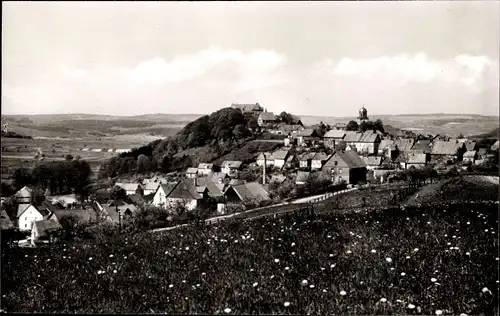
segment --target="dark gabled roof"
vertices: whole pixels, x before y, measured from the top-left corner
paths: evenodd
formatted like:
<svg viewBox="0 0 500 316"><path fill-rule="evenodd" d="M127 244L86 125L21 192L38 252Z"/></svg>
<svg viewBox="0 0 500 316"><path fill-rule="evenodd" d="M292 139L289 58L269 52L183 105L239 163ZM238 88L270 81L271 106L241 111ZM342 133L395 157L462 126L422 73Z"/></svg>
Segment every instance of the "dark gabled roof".
<svg viewBox="0 0 500 316"><path fill-rule="evenodd" d="M161 184L160 186L164 192L166 196L168 196L172 190L176 187L179 182L168 182L164 184Z"/></svg>
<svg viewBox="0 0 500 316"><path fill-rule="evenodd" d="M126 191L135 191L140 188L141 188L141 184L137 183L116 183L115 186L119 186L120 187Z"/></svg>
<svg viewBox="0 0 500 316"><path fill-rule="evenodd" d="M463 143L460 143L455 140L450 140L452 141L435 141L432 147L432 149L431 154L436 155L456 155L458 150L462 145L463 147Z"/></svg>
<svg viewBox="0 0 500 316"><path fill-rule="evenodd" d="M232 186L233 189L242 201L249 200L270 200L268 193L259 183L255 182L246 183Z"/></svg>
<svg viewBox="0 0 500 316"><path fill-rule="evenodd" d="M325 154L327 153L320 152L316 152L311 159L311 160L320 161L325 161L329 159L330 157L330 155Z"/></svg>
<svg viewBox="0 0 500 316"><path fill-rule="evenodd" d="M298 131L295 135L295 136L302 137L316 137L318 136L315 130L310 128L308 128L301 131Z"/></svg>
<svg viewBox="0 0 500 316"><path fill-rule="evenodd" d="M40 214L44 216L49 214L49 211L45 210L40 210L33 205L28 203L20 203L22 204L18 204L17 213L17 218L18 218L31 206L33 206Z"/></svg>
<svg viewBox="0 0 500 316"><path fill-rule="evenodd" d="M269 112L262 112L261 114L260 112L259 119L260 119L264 121L276 121L277 119L276 115L273 114L275 113Z"/></svg>
<svg viewBox="0 0 500 316"><path fill-rule="evenodd" d="M403 151L403 152L411 150L411 147L412 149L414 143L414 139L410 138L399 138L401 139L396 139L394 143L397 147L399 151Z"/></svg>
<svg viewBox="0 0 500 316"><path fill-rule="evenodd" d="M217 184L213 182L209 181L206 183L206 187L208 191L208 195L211 197L218 197L223 196L223 191L224 185Z"/></svg>
<svg viewBox="0 0 500 316"><path fill-rule="evenodd" d="M427 160L427 155L424 153L409 153L407 156L407 162L411 164L425 164Z"/></svg>
<svg viewBox="0 0 500 316"><path fill-rule="evenodd" d="M185 179L181 181L180 181L171 192L167 196L167 198L188 199L200 199L202 198L200 194L198 193L196 188L194 185L193 181L188 181L191 179Z"/></svg>
<svg viewBox="0 0 500 316"><path fill-rule="evenodd" d="M375 143L380 137L378 134L371 131L366 131L368 132L364 132L359 140L359 142L368 143Z"/></svg>
<svg viewBox="0 0 500 316"><path fill-rule="evenodd" d="M15 193L15 196L18 198L31 198L32 194L32 189L26 186L25 186L19 190Z"/></svg>
<svg viewBox="0 0 500 316"><path fill-rule="evenodd" d="M131 194L133 195L128 195L127 197L130 201L132 204L137 205L139 206L144 204L146 201L142 195L138 194Z"/></svg>
<svg viewBox="0 0 500 316"><path fill-rule="evenodd" d="M431 141L429 140L418 140L413 146L411 149L411 151L416 151L426 153L430 153L431 151Z"/></svg>
<svg viewBox="0 0 500 316"><path fill-rule="evenodd" d="M317 153L311 152L306 152L308 153L301 154L299 157L299 161L303 161L312 160L312 159L315 155Z"/></svg>
<svg viewBox="0 0 500 316"><path fill-rule="evenodd" d="M473 151L475 148L477 143L476 142L471 140L467 140L464 144L466 148L467 151Z"/></svg>
<svg viewBox="0 0 500 316"><path fill-rule="evenodd" d="M394 141L390 139L384 139L383 141L382 139L379 145L379 149L381 150L384 150L388 148L395 143L394 142Z"/></svg>
<svg viewBox="0 0 500 316"><path fill-rule="evenodd" d="M382 157L373 156L370 156L366 157L360 157L364 162L367 166L380 166L382 162Z"/></svg>
<svg viewBox="0 0 500 316"><path fill-rule="evenodd" d="M143 186L144 190L152 190L156 191L160 185L160 182L150 182L148 183Z"/></svg>
<svg viewBox="0 0 500 316"><path fill-rule="evenodd" d="M35 221L33 225L35 226L39 234L39 236L43 236L47 233L61 228L60 224L53 220L41 220L39 221Z"/></svg>
<svg viewBox="0 0 500 316"><path fill-rule="evenodd" d="M366 165L364 161L353 151L336 151L332 157L336 155L342 160L346 163L349 168L362 168L366 167Z"/></svg>
<svg viewBox="0 0 500 316"><path fill-rule="evenodd" d="M289 151L287 150L278 150L272 153L273 159L283 160L286 159L287 156Z"/></svg>
<svg viewBox="0 0 500 316"><path fill-rule="evenodd" d="M223 172L215 172L213 173L212 173L204 184L205 184L208 182L218 183L222 181L222 183L225 179L229 179L230 177L229 175ZM200 183L202 183L201 181Z"/></svg>
<svg viewBox="0 0 500 316"><path fill-rule="evenodd" d="M343 139L346 142L359 142L362 136L362 133L360 133L353 131L345 131L345 135Z"/></svg>
<svg viewBox="0 0 500 316"><path fill-rule="evenodd" d="M242 161L224 161L221 166L221 167L238 168L242 165Z"/></svg>
<svg viewBox="0 0 500 316"><path fill-rule="evenodd" d="M477 151L466 151L463 156L465 158L472 158L476 157L477 153Z"/></svg>
<svg viewBox="0 0 500 316"><path fill-rule="evenodd" d="M345 137L346 133L345 131L341 130L331 130L326 133L325 133L323 137L325 138L342 139Z"/></svg>

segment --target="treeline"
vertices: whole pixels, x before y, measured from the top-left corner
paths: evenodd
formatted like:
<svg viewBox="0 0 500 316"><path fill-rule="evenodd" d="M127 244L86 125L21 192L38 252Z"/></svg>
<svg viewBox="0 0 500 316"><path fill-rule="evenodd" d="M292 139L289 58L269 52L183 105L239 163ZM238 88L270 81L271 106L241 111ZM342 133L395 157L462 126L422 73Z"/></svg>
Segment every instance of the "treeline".
<svg viewBox="0 0 500 316"><path fill-rule="evenodd" d="M179 152L188 149L206 147L206 150L202 150L195 158L204 161L210 161L234 147L242 141L252 137L252 131L258 126L255 118L243 115L239 109L225 108L209 115L205 115L188 124L174 136L154 141L146 145L111 159L101 166L99 175L101 178L114 177L125 174L155 171L159 169L164 172L179 170L191 165L193 161L189 155L175 156Z"/></svg>
<svg viewBox="0 0 500 316"><path fill-rule="evenodd" d="M9 132L1 131L1 137L10 138L28 139L32 139L32 137L31 136L27 136L23 135L13 132L7 131Z"/></svg>
<svg viewBox="0 0 500 316"><path fill-rule="evenodd" d="M356 131L363 132L371 130L375 131L379 131L383 133L385 133L385 131L383 123L380 119L375 120L377 121L364 121L359 124L356 121L352 120L348 122L345 129L348 131Z"/></svg>
<svg viewBox="0 0 500 316"><path fill-rule="evenodd" d="M84 198L88 196L88 187L90 183L90 177L92 173L90 166L87 161L81 160L53 162L40 165L31 170L23 168L16 169L13 174L13 187L17 190L27 185L35 186L43 190L49 190L50 194L55 194L76 193L80 195Z"/></svg>

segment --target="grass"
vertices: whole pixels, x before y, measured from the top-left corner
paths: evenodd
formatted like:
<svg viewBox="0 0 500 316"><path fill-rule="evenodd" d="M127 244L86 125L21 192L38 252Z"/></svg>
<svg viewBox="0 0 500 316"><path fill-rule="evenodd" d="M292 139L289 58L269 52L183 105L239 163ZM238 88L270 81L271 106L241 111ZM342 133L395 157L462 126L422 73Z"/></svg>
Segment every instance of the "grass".
<svg viewBox="0 0 500 316"><path fill-rule="evenodd" d="M339 214L332 212L311 217L303 215L262 218L244 222L229 222L207 227L192 227L155 234L149 233L111 238L100 241L84 241L67 244L62 243L35 249L2 250L2 306L8 312L148 313L287 314L420 314L433 315L439 310L446 314L498 314L498 210L496 204L452 204L425 208L408 208L392 211L380 209Z"/></svg>

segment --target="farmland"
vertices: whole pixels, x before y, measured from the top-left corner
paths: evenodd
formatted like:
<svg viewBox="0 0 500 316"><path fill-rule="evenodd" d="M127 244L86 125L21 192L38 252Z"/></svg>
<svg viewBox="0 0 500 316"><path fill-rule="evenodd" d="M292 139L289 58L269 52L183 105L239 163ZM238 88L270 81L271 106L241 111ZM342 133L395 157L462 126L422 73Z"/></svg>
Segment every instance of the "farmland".
<svg viewBox="0 0 500 316"><path fill-rule="evenodd" d="M318 215L284 216L276 218L261 218L251 221L226 223L205 227L190 227L156 234L146 233L124 237L117 235L101 240L54 244L47 248L6 250L2 254L2 306L7 312L152 313L214 313L218 314L251 313L305 314L318 313L381 314L435 314L438 310L445 314L498 314L498 210L496 204L469 204L465 203L424 208L408 208L393 212L378 210L339 214L334 212Z"/></svg>

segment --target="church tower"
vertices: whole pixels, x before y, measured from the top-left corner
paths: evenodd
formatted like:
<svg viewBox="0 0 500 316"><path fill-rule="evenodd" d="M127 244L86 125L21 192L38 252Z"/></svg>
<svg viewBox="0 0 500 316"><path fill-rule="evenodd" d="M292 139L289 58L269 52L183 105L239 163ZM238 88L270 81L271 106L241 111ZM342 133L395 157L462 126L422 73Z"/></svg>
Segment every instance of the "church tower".
<svg viewBox="0 0 500 316"><path fill-rule="evenodd" d="M360 124L361 123L368 120L369 119L367 115L367 111L364 106L359 110L359 114L358 119Z"/></svg>

